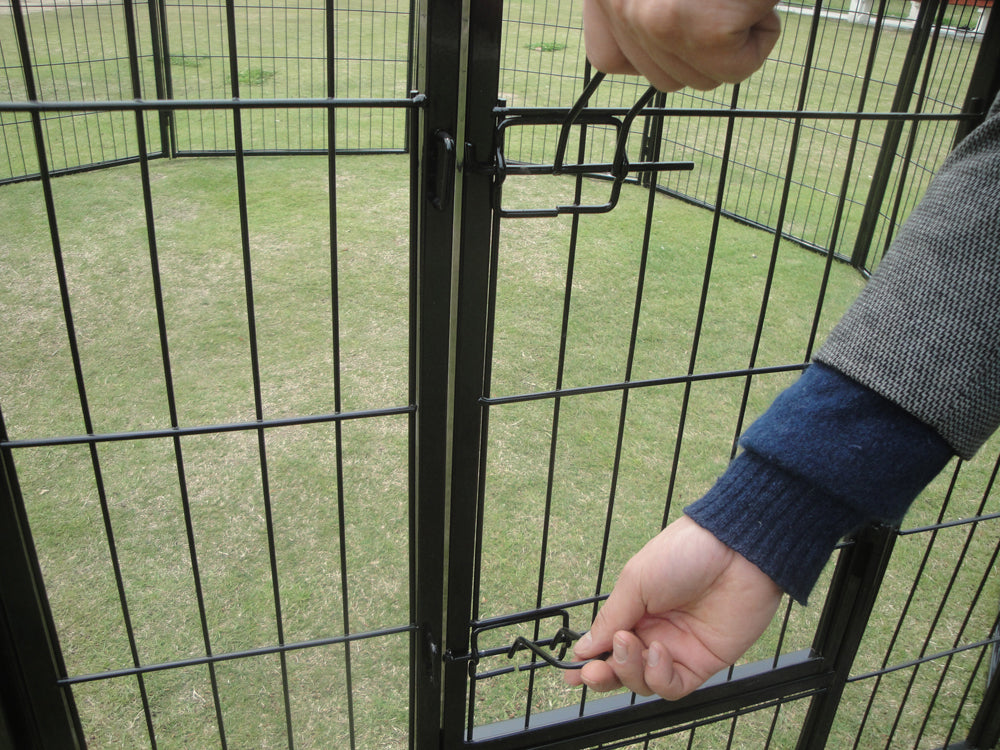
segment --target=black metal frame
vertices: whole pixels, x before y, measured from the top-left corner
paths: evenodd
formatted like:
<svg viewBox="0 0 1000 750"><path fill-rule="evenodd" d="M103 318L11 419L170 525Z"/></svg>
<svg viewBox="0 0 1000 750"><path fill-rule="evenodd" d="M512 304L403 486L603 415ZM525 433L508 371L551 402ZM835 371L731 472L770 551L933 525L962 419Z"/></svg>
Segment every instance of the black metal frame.
<svg viewBox="0 0 1000 750"><path fill-rule="evenodd" d="M810 704L797 740L800 748L823 747L827 741L846 687L868 676L851 674L899 531L888 528L869 528L842 549L811 651L776 655L773 660L744 666L676 704L627 697L583 700L579 705L524 717L480 727L473 718L477 682L497 675L517 671L576 666L562 662L565 646L558 657L545 658L543 651L561 642L540 637L553 615L568 625L567 611L580 607L577 622L585 621L601 597L601 583L595 598L544 607L540 597L534 610L486 620L478 618L477 591L465 571L483 555L481 532L486 449L490 408L542 399L553 404L553 452L556 444L561 399L612 390L621 392L623 421L630 390L675 382L691 384L705 378L743 378L747 381L738 425L743 423L751 380L767 370L757 368L755 349L745 372L697 374L693 368L686 374L651 382L634 382L628 373L622 382L564 389L559 376L553 390L497 397L490 394L490 344L485 351L469 346L467 382L456 373L456 411L482 387L477 409L469 403L469 424L483 426L478 438L473 431L454 443L454 466L479 466L477 504L468 500L452 508L451 528L462 529L464 539L453 535L449 548L457 589L449 576L449 610L458 601L462 618L471 604L470 634L445 649L445 691L449 679L467 687L469 698L464 727L456 714L450 722L446 700L442 745L499 748L625 746L717 721L728 721L757 709L775 709L807 697ZM614 209L616 191L628 170L619 154L606 165L586 163L583 151L569 173L598 173L612 181L612 198L605 206L571 205L522 210L505 210L500 189L508 174L559 174L562 170L559 156L553 164L507 164L502 137L510 125L564 123L563 133L580 118L581 107L566 109L511 108L500 105L495 111L497 136L467 145L465 178L492 170L496 183L491 272L494 276L501 219L521 219L568 214L576 221L581 215ZM802 97L796 111L700 110L700 116L724 118L731 124L741 118L786 117L797 127L812 120L844 119L854 123L855 141L861 123L870 119L899 124L886 132L901 132L904 126L937 120L956 122L964 129L981 114L984 90L997 91L987 72L996 68L985 42L964 113L926 113L897 102L889 112L865 110L863 94L856 112L809 112ZM533 624L536 660L479 673L479 661L503 653L505 649L477 647L480 633L519 622ZM944 7L923 8L903 88L914 90L919 63L929 51L935 12L939 21ZM485 299L488 307L485 341L491 342L494 288L484 297L482 277L461 277L458 308L465 311ZM584 109L584 122L622 129L619 118L630 119L636 114L625 108ZM992 746L998 739L983 732L997 706L988 695L980 710L969 746ZM646 133L671 116L692 115L691 111L664 108L661 100L658 107L644 107ZM793 180L796 129L780 205L783 212ZM772 257L772 272L784 221L779 213ZM475 77L491 82L494 70L486 60ZM528 639L519 636L509 648L509 657L528 645ZM467 481L452 485L473 492L475 475L467 468ZM854 266L867 271L873 262L868 256L852 258ZM841 213L854 150L850 151L841 194ZM967 646L985 651L991 641L987 639ZM463 257L474 249L468 240L462 242ZM993 20L985 38L992 39L998 24ZM656 189L655 179L633 179ZM815 344L815 324L804 360ZM768 292L756 334L759 341ZM803 361L779 369L795 370L805 366ZM855 246L872 244L871 232ZM715 208L717 218L723 215L721 196ZM835 255L827 252L827 273ZM875 60L874 51L868 61L869 75ZM657 165L636 171L652 173ZM476 24L469 24L475 40Z"/></svg>

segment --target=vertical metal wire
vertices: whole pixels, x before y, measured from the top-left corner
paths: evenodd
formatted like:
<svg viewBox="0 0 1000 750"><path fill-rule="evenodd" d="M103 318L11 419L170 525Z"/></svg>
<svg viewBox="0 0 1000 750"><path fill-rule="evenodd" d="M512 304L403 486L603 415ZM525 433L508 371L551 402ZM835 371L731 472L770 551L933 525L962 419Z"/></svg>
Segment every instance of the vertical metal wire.
<svg viewBox="0 0 1000 750"><path fill-rule="evenodd" d="M711 227L696 318L691 339L691 349L686 373L688 377L692 376L695 372L707 306L707 302L724 202L728 185L728 171L731 161L735 123L735 117L727 117L726 130ZM661 527L665 527L669 522L673 501L692 389L692 381L688 380L684 384L668 484L661 523ZM732 88L730 109L737 109L740 99L741 87L737 84Z"/></svg>
<svg viewBox="0 0 1000 750"><path fill-rule="evenodd" d="M264 419L259 358L249 225L247 202L246 169L243 141L242 110L237 106L233 110L237 187L249 344L255 415L257 422ZM256 429L257 437L262 491L277 639L280 645L285 644L279 580L276 555L265 432L262 426ZM235 101L240 98L235 11L234 0L227 0L226 7L232 94ZM282 650L279 655L288 747L294 747L286 654Z"/></svg>
<svg viewBox="0 0 1000 750"><path fill-rule="evenodd" d="M858 268L872 268L868 255L875 236L876 224L882 203L881 198L886 192L896 157L896 153L904 122L889 122L886 127L869 193L871 199L867 202L861 219L851 263ZM939 15L947 3L929 0L920 4L919 12L909 44L902 71L895 89L892 107L893 111L907 111L929 34L929 20L935 13ZM895 226L894 222L889 225L888 236L885 241L887 247ZM904 184L897 183L897 190L904 190Z"/></svg>
<svg viewBox="0 0 1000 750"><path fill-rule="evenodd" d="M654 210L658 193L658 176L655 172L648 175L647 201L639 264L636 281L631 325L623 379L624 384L631 382L639 327L650 247ZM612 469L597 575L593 596L598 597L602 592L613 518L625 433L630 389L622 387ZM657 143L662 139L656 137Z"/></svg>
<svg viewBox="0 0 1000 750"><path fill-rule="evenodd" d="M40 113L34 110L31 115L45 207L49 228L63 314L82 417L86 434L94 434L93 423L88 400L62 249L43 129ZM121 565L105 487L100 459L96 444L90 442L89 451L118 599L133 666L139 666L140 659L126 593ZM26 93L30 101L38 100L26 33L19 0L12 0L12 12L24 69ZM137 683L148 733L155 749L155 736L147 691L142 676L137 676Z"/></svg>
<svg viewBox="0 0 1000 750"><path fill-rule="evenodd" d="M788 146L788 156L778 214L767 273L761 297L761 304L747 368L753 369L756 364L764 329L777 262L783 236L785 220L794 173L802 127L802 119L795 116ZM813 58L817 41L822 8L822 0L817 0L814 9L803 70L798 103L798 111L804 109L809 86L809 80L813 67ZM753 374L748 374L745 379L743 394L736 422L732 446L732 456L736 452L738 439L742 432L750 395L753 378Z"/></svg>
<svg viewBox="0 0 1000 750"><path fill-rule="evenodd" d="M827 249L826 258L812 324L804 354L804 361L810 361L816 341L833 262L839 240L841 226L846 205L861 129L861 120L857 119L854 123L835 214ZM858 99L857 109L859 113L864 111L876 60L888 0L880 0L877 12L863 80Z"/></svg>
<svg viewBox="0 0 1000 750"><path fill-rule="evenodd" d="M342 368L340 342L341 336L340 327L338 235L338 208L336 182L336 109L330 106L327 110L327 170L330 243L332 364L334 385L334 409L339 414L342 409ZM335 454L339 559L342 607L342 625L345 636L351 633L349 580L348 571L342 423L338 420L335 424ZM335 96L336 79L335 75L336 29L332 0L326 0L327 90L329 98ZM348 725L351 750L356 746L355 717L351 642L344 642L345 688L347 696Z"/></svg>
<svg viewBox="0 0 1000 750"><path fill-rule="evenodd" d="M559 433L559 427L562 399L557 395L553 401L553 406L541 543L540 548L535 607L542 608L549 537ZM556 391L563 389L572 294L579 230L580 214L573 214L571 223L564 289L562 315L560 327L560 341L557 362L555 384ZM535 676L533 669L529 674L524 722L527 729L531 713ZM583 163L586 150L586 127L581 129L578 149L578 160ZM580 203L582 195L583 175L578 174L575 179L574 203ZM540 622L536 620L532 639L538 641Z"/></svg>
<svg viewBox="0 0 1000 750"><path fill-rule="evenodd" d="M913 189L914 180L908 179L913 163L913 156L917 143L917 135L920 123L920 119L915 119L910 126L909 132L903 152L895 194L885 231L880 254L873 260L866 253L865 260L869 269L874 268L875 262L880 259L891 246L907 204L912 204L914 198L910 193ZM913 111L919 115L923 110L930 83L934 60L944 16L948 6L948 2L941 2L937 9L937 17L929 46L926 51L926 59L923 78L917 92L917 100ZM860 250L855 249L855 264Z"/></svg>
<svg viewBox="0 0 1000 750"><path fill-rule="evenodd" d="M135 109L135 123L141 180L148 249L158 327L165 387L171 426L176 428L178 424L176 403L170 357L153 207L144 114L141 109ZM125 0L124 7L129 54L132 95L137 99L142 98L142 87L138 64L138 46L135 34L135 21L133 9L133 0ZM179 437L174 436L173 444L182 500L185 510L185 518L190 519L182 451ZM151 747L157 747L148 704L144 698L144 710L147 714L147 724ZM201 605L201 587L196 578L196 587ZM197 570L196 558L192 558L193 570ZM193 536L189 535L189 544L193 543ZM136 676L141 685L142 675ZM200 611L204 613L203 605Z"/></svg>

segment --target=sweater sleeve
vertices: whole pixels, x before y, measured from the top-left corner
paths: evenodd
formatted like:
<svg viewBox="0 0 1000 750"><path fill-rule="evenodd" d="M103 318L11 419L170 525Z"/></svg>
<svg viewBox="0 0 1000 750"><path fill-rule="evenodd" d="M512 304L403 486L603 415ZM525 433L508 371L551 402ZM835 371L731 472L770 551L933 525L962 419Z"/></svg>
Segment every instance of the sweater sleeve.
<svg viewBox="0 0 1000 750"><path fill-rule="evenodd" d="M970 458L1000 424L1000 97L984 122L958 145L935 176L926 193L906 221L864 290L835 328L815 357L897 404L940 433L963 458Z"/></svg>
<svg viewBox="0 0 1000 750"><path fill-rule="evenodd" d="M796 600L803 604L839 539L862 525L875 520L898 522L921 490L944 467L953 454L951 446L932 429L891 402L826 365L814 364L746 431L740 443L743 450L709 492L685 511L692 519L763 570Z"/></svg>
<svg viewBox="0 0 1000 750"><path fill-rule="evenodd" d="M862 524L876 520L897 522L923 487L943 468L953 453L969 459L1000 423L1000 96L985 120L950 154L863 291L816 355L816 362L744 433L741 453L705 497L686 509L687 514L760 568L803 604L838 540Z"/></svg>

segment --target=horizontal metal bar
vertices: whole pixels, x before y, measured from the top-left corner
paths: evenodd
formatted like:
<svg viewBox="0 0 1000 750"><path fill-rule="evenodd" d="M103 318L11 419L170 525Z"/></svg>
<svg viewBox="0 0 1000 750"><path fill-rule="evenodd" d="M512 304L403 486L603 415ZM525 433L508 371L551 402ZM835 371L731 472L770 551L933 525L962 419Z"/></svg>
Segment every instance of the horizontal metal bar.
<svg viewBox="0 0 1000 750"><path fill-rule="evenodd" d="M58 685L66 686L168 670L216 663L325 646L335 645L418 631L417 625L410 624L376 631L324 638L287 644L269 646L235 652L229 652L210 656L196 657L174 661L84 675L62 678L57 681Z"/></svg>
<svg viewBox="0 0 1000 750"><path fill-rule="evenodd" d="M473 621L470 624L470 629L482 631L538 620L560 615L566 610L582 606L586 606L606 600L609 595L604 595L588 597L554 605Z"/></svg>
<svg viewBox="0 0 1000 750"><path fill-rule="evenodd" d="M917 527L914 527L898 531L898 536L906 536L963 526L993 520L1000 519L1000 512L993 513L959 519L941 523Z"/></svg>
<svg viewBox="0 0 1000 750"><path fill-rule="evenodd" d="M690 161L671 161L667 162L627 162L627 172L690 171L694 169L694 163ZM559 174L568 174L610 173L616 169L616 165L611 163L583 163L577 164L561 165ZM506 175L549 175L556 174L555 164L519 164L511 166L508 162L505 168Z"/></svg>
<svg viewBox="0 0 1000 750"><path fill-rule="evenodd" d="M301 98L217 99L194 100L188 99L162 100L64 101L0 102L0 112L95 112L206 110L281 109L418 108L424 105L426 98L422 93L409 98L383 98L361 99L335 98Z"/></svg>
<svg viewBox="0 0 1000 750"><path fill-rule="evenodd" d="M628 736L624 738L600 743L601 750L616 750L637 747L640 742L646 747L651 741L674 735L689 733L702 727L733 721L740 717L777 708L790 701L788 697L779 696L771 699L757 702L747 705L739 705L721 712L717 712L680 722L670 722L665 728L646 730L638 736ZM545 746L546 750L556 747L565 750L570 749L589 750L594 746L585 739L581 741L569 740ZM803 700L822 692L821 687L810 691L804 691L796 695L792 700Z"/></svg>
<svg viewBox="0 0 1000 750"><path fill-rule="evenodd" d="M881 669L872 671L849 677L846 682L851 683L873 678L918 666L927 663L959 654L967 651L979 649L994 645L1000 644L1000 634L991 637L943 651Z"/></svg>
<svg viewBox="0 0 1000 750"><path fill-rule="evenodd" d="M138 163L143 159L139 155L106 160L102 162L48 170L48 176L53 177L77 174L101 170L115 166L123 166ZM329 153L327 148L304 149L245 149L243 155L247 157L284 155L295 156L325 156ZM404 148L369 148L363 149L337 148L335 154L347 156L399 155L408 153ZM214 150L178 150L172 158L227 157L236 155L235 149L218 149ZM38 181L42 178L39 172L0 179L0 185ZM166 158L167 154L161 150L145 153L145 158L150 160Z"/></svg>
<svg viewBox="0 0 1000 750"><path fill-rule="evenodd" d="M523 717L474 728L472 741L464 744L469 747L511 750L541 747L550 748L580 748L641 735L703 718L738 711L750 711L774 701L785 702L804 698L826 689L831 677L825 661L807 649L780 657L776 668L772 659L741 665L731 672L724 670L709 680L701 689L682 699L670 702L655 697L643 698L626 693L585 702L582 713L579 705L533 714L526 729Z"/></svg>
<svg viewBox="0 0 1000 750"><path fill-rule="evenodd" d="M326 148L293 148L257 149L249 148L242 151L243 157L299 156L327 156L330 151ZM335 150L335 155L356 156L400 155L408 153L404 148L367 148L361 149L339 148ZM173 158L188 157L205 157L234 156L236 153L235 149L204 149L202 150L180 150L176 151Z"/></svg>
<svg viewBox="0 0 1000 750"><path fill-rule="evenodd" d="M806 370L808 363L797 364L744 369L667 377L560 389L507 396L489 397L482 397L479 401L482 405L491 406L608 392L615 392L656 386L673 385L732 378L800 371Z"/></svg>
<svg viewBox="0 0 1000 750"><path fill-rule="evenodd" d="M349 412L344 412L233 423L114 433L107 433L4 441L0 442L0 449L12 449L74 445L84 445L135 440L157 439L254 430L306 425L403 415L414 413L417 408L413 405Z"/></svg>
<svg viewBox="0 0 1000 750"><path fill-rule="evenodd" d="M730 118L828 120L899 121L976 121L982 118L976 113L957 110L953 113L850 111L739 109L662 108L648 107L639 112L642 117L655 117ZM564 108L522 108L496 107L493 115L502 118L521 118L524 122L517 123L522 125L539 124L548 124L569 112ZM601 118L624 116L630 112L628 108L617 107L613 108L588 108L588 117L594 120ZM536 118L537 123L529 121Z"/></svg>

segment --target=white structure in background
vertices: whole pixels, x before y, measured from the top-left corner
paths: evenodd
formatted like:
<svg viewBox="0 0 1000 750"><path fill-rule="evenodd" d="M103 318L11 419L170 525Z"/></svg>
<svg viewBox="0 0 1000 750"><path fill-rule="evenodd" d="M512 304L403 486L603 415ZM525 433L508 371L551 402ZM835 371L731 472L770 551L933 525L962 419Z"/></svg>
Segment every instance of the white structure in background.
<svg viewBox="0 0 1000 750"><path fill-rule="evenodd" d="M974 33L980 34L984 33L992 8L993 0L948 0L951 4L959 6L972 6L978 9L979 13L975 27L971 29ZM873 14L874 0L851 0L849 15L855 22L866 22ZM920 5L920 0L911 0L909 14L906 20L912 23L917 17Z"/></svg>

